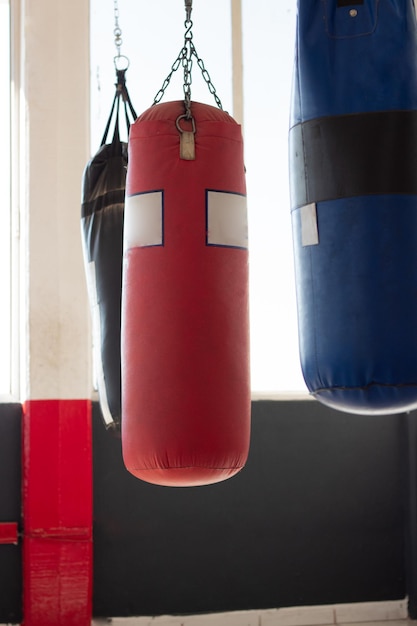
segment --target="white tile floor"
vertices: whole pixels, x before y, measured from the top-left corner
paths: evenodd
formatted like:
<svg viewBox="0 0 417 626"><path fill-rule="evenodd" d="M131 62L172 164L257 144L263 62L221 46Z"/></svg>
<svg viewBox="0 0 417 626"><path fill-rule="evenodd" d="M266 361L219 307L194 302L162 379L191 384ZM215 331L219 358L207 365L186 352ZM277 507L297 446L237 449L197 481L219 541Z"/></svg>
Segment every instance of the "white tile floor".
<svg viewBox="0 0 417 626"><path fill-rule="evenodd" d="M94 620L92 626L331 626L348 626L352 624L356 626L415 626L416 622L408 619L407 604L407 599L398 601L380 602L282 608L278 609L248 611L188 616L169 616L126 618L116 618L105 620Z"/></svg>

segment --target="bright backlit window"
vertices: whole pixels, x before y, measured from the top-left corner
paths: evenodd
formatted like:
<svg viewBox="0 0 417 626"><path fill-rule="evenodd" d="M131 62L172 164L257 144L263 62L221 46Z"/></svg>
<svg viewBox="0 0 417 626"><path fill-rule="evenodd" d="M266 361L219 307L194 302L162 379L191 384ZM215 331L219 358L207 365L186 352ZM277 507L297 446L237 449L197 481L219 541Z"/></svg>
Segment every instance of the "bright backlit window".
<svg viewBox="0 0 417 626"><path fill-rule="evenodd" d="M1 295L0 304L0 398L6 398L10 396L12 379L11 356L12 336L11 331L11 185L10 150L11 146L10 131L11 124L10 97L10 9L9 2L5 0L0 0L0 137L0 192L1 196L0 213L0 291Z"/></svg>
<svg viewBox="0 0 417 626"><path fill-rule="evenodd" d="M306 392L299 362L298 340L289 193L288 150L289 109L291 93L295 38L296 1L292 0L242 0L244 103L244 127L249 217L252 378L253 392Z"/></svg>
<svg viewBox="0 0 417 626"><path fill-rule="evenodd" d="M292 0L241 0L242 25L243 114L249 219L251 346L251 373L253 393L269 396L286 392L293 394L306 393L299 362L288 181L287 145L294 44L296 3ZM128 89L138 114L149 108L183 45L185 12L183 0L159 0L155 2L139 3L135 0L119 0L119 25L122 30L122 53L131 60L126 76ZM208 71L225 110L233 115L232 2L224 0L194 0L192 13L194 44ZM113 0L91 0L91 74L92 154L98 149L114 94L114 4ZM216 105L202 77L199 67L193 62L192 100ZM163 101L183 99L181 67L173 76Z"/></svg>

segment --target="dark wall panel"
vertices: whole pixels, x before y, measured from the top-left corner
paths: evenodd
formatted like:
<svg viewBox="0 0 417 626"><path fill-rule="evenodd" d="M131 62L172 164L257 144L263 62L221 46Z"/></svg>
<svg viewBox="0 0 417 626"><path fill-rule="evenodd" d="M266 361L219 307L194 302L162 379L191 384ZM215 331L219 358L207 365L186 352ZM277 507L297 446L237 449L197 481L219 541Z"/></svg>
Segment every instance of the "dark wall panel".
<svg viewBox="0 0 417 626"><path fill-rule="evenodd" d="M255 402L252 406L252 435L249 462L240 474L226 482L200 488L167 488L147 484L136 479L123 468L120 440L104 430L97 405L94 409L94 587L93 609L96 616L152 615L237 610L347 602L374 601L404 598L406 594L404 564L403 462L401 449L403 416L366 417L343 414L324 407L313 401L300 402Z"/></svg>
<svg viewBox="0 0 417 626"><path fill-rule="evenodd" d="M21 531L21 416L22 410L20 404L0 404L0 522L18 522ZM22 619L22 572L21 545L0 545L0 623L20 623Z"/></svg>

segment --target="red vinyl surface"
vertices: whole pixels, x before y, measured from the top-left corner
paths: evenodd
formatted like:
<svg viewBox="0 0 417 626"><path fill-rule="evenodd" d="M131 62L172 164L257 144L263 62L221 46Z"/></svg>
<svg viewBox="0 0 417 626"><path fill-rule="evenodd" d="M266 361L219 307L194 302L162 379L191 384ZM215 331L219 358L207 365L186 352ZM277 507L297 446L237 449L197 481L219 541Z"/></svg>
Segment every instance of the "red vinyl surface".
<svg viewBox="0 0 417 626"><path fill-rule="evenodd" d="M91 402L86 400L37 400L26 402L24 406L23 431L23 514L24 531L23 552L23 609L25 626L90 626L92 613L92 457Z"/></svg>
<svg viewBox="0 0 417 626"><path fill-rule="evenodd" d="M18 527L17 522L4 522L0 524L0 544L18 544Z"/></svg>
<svg viewBox="0 0 417 626"><path fill-rule="evenodd" d="M130 130L127 196L136 196L159 190L163 195L163 245L130 246L124 253L122 321L122 437L124 462L130 473L148 482L170 486L193 486L214 483L231 477L244 466L248 454L250 429L249 338L248 299L248 250L243 248L206 244L207 190L246 196L241 128L228 114L208 105L191 103L196 127L196 160L180 159L180 138L175 121L184 111L184 102L171 102L153 107L141 115ZM125 237L129 237L125 213Z"/></svg>

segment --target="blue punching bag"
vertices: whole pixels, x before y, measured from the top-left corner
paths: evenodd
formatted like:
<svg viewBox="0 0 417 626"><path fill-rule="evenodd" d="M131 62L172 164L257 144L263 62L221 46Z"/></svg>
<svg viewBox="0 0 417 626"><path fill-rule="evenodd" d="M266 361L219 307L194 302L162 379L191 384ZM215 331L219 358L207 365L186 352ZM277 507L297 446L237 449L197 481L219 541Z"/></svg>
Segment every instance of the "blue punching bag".
<svg viewBox="0 0 417 626"><path fill-rule="evenodd" d="M298 0L297 35L289 140L290 184L301 365L307 386L313 396L326 405L351 413L374 414L396 413L417 408L417 31L413 0Z"/></svg>

